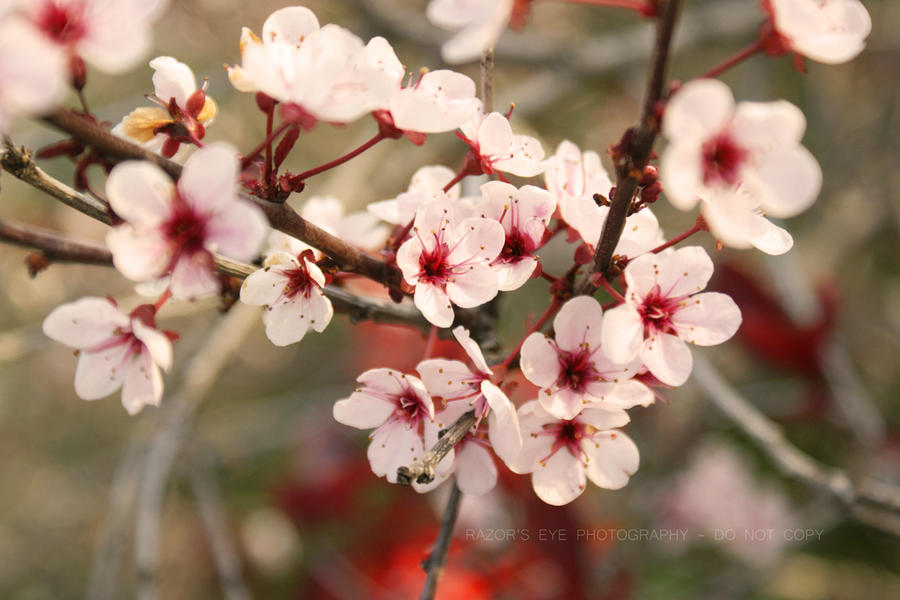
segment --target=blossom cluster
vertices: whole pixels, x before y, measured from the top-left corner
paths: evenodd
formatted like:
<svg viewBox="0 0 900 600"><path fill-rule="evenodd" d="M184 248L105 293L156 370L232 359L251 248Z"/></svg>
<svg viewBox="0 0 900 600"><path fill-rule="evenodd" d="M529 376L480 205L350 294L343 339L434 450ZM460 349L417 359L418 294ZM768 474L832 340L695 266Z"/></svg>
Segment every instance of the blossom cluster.
<svg viewBox="0 0 900 600"><path fill-rule="evenodd" d="M312 10L296 5L275 11L263 23L260 36L245 27L239 38L240 63L227 67L231 86L254 95L268 122L263 143L245 155L228 143L202 143L217 106L188 65L166 55L151 60L154 107L138 107L113 128L113 133L184 165L177 180L149 161L125 161L111 169L104 189L113 226L106 238L116 269L129 280L162 290L160 299L123 314L112 299L90 297L56 308L43 323L46 335L80 351L74 391L88 401L122 388L122 401L129 414L163 399L162 375L173 363L171 342L177 335L157 328L156 314L167 301L193 300L235 290L216 265L226 260L254 265L240 286L239 301L262 308L266 335L278 347L296 343L331 324L335 310L328 294L348 276L325 250L272 229L262 209L303 189L305 179L340 164L385 138L424 144L428 135L455 132L467 152L458 170L435 164L418 168L405 191L349 215L338 198L309 198L298 216L370 259L383 260L390 297L421 313L433 339L448 328L468 362L427 354L410 374L384 366L360 374L354 392L334 405L335 420L371 432L368 456L374 474L398 482L398 469L423 463L443 432L472 412L473 422L456 446L435 464L433 481L413 485L424 493L452 476L464 494L485 494L497 484L497 457L514 473L530 474L536 495L556 506L575 500L589 481L602 488L620 489L639 468L639 449L621 429L630 421L628 410L653 404L661 389L684 385L692 371L691 345L712 346L732 338L741 323L741 311L728 295L708 290L714 263L703 246L674 246L692 234L708 230L718 244L781 255L794 244L789 232L770 220L797 216L816 200L823 176L813 155L801 145L806 121L798 108L787 102L737 102L724 82L702 77L679 86L660 109L661 132L668 142L657 163L629 175L640 179L612 257L615 269L597 274L587 267L602 241L617 189L598 155L565 139L549 157L539 139L513 131L510 114L485 111L470 77L444 68L409 74L387 40L378 36L366 42L338 24L321 25ZM147 48L147 26L165 3L103 0L45 0L17 13L0 3L0 131L11 115L44 113L57 103L68 79L79 92L84 83L82 61L114 73L134 65ZM792 52L826 62L846 61L860 51L871 24L856 0L769 0L761 47L769 54ZM549 280L549 307L501 362L490 366L473 334L459 323L461 315L539 278ZM482 54L528 2L431 1L427 17L445 28L462 29L442 49L447 62L463 62ZM367 145L305 173L278 172L302 131L323 124L343 124L366 117L373 119L379 132ZM662 196L682 211L701 207L696 227L680 236L666 238L651 207ZM570 271L557 276L545 271L542 259L565 244L548 245L559 236L574 244ZM43 67L23 74L11 57L27 49ZM510 399L518 369L532 394L518 406ZM592 296L599 286L610 296L605 306ZM479 185L463 188L463 179L479 176ZM508 176L534 179L521 186Z"/></svg>

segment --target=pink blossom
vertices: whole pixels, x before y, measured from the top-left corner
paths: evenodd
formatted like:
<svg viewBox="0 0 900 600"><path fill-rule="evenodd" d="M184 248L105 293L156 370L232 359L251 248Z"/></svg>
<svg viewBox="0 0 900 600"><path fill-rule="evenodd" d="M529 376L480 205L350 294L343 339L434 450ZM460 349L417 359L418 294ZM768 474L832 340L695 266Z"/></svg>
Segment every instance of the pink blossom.
<svg viewBox="0 0 900 600"><path fill-rule="evenodd" d="M584 491L587 478L600 488L621 489L640 466L638 449L629 437L615 429L629 423L629 417L622 408L604 404L594 404L587 407L571 420L559 419L545 411L541 403L535 400L524 404L518 412L524 439L523 450L510 467L517 473L531 473L533 489L540 499L551 505L565 505L577 498Z"/></svg>
<svg viewBox="0 0 900 600"><path fill-rule="evenodd" d="M494 220L470 217L460 219L454 206L443 193L438 193L435 199L420 206L415 218L412 236L398 249L397 262L407 283L415 286L414 303L430 322L439 327L448 327L452 324L454 315L451 303L464 308L473 308L489 301L497 295L499 279L489 264L500 254L505 238L502 225Z"/></svg>
<svg viewBox="0 0 900 600"><path fill-rule="evenodd" d="M402 466L408 466L421 459L427 449L431 448L438 440L438 429L434 422L435 412L433 402L424 385L418 378L385 368L367 370L356 379L360 384L349 397L336 402L333 409L334 418L342 424L361 429L373 429L367 454L373 472L379 477L384 476L391 483L397 483L397 469ZM413 487L420 491L431 489L448 474L447 465L452 464L453 456L452 452L438 465L436 481L424 486L413 482Z"/></svg>
<svg viewBox="0 0 900 600"><path fill-rule="evenodd" d="M522 441L514 406L504 392L490 380L494 374L488 366L478 345L463 326L452 329L454 336L466 352L472 362L474 370L459 361L443 359L428 359L420 362L416 368L430 395L443 401L445 408L435 418L440 429L451 426L463 413L473 410L479 423L487 416L489 440L496 453L505 461L511 461L521 449Z"/></svg>
<svg viewBox="0 0 900 600"><path fill-rule="evenodd" d="M419 207L423 202L433 199L454 177L456 173L444 166L437 165L421 167L414 174L406 191L400 194L396 198L370 203L366 208L371 212L388 223L403 226L413 220ZM452 201L459 200L461 187L457 182L446 193L447 198Z"/></svg>
<svg viewBox="0 0 900 600"><path fill-rule="evenodd" d="M169 157L173 156L181 143L190 143L205 137L205 128L213 122L217 113L217 106L214 100L205 94L205 89L198 89L194 75L189 66L169 56L160 56L150 61L150 67L154 69L153 81L155 92L151 99L159 106L153 107L140 107L130 113L113 129L113 133L139 143L153 152L160 152Z"/></svg>
<svg viewBox="0 0 900 600"><path fill-rule="evenodd" d="M533 137L514 134L507 117L497 112L484 115L478 110L471 119L460 127L460 137L470 146L472 155L477 158L477 165L472 165L480 169L479 173L493 174L496 170L510 173L524 177L532 177L545 171L544 151L539 141Z"/></svg>
<svg viewBox="0 0 900 600"><path fill-rule="evenodd" d="M431 0L426 10L426 17L434 24L445 29L460 30L442 46L442 57L449 63L461 63L478 59L486 49L492 48L505 29L510 18L514 0Z"/></svg>
<svg viewBox="0 0 900 600"><path fill-rule="evenodd" d="M556 199L561 218L573 228L578 228L581 224L578 207L580 201L587 197L593 204L593 194L600 194L608 198L613 185L596 152L590 151L582 153L574 143L564 139L558 146L555 154L547 160L547 168L544 174L546 188ZM590 244L589 236L582 234Z"/></svg>
<svg viewBox="0 0 900 600"><path fill-rule="evenodd" d="M128 161L115 167L107 180L106 189L111 207L126 222L109 231L106 242L113 254L114 264L123 275L134 281L145 281L171 274L171 292L176 298L193 298L218 292L219 284L214 271L213 253L219 253L239 261L249 261L255 257L268 229L267 221L259 208L237 197L235 187L238 168L235 149L225 144L213 144L197 151L188 160L176 186L160 168L147 162Z"/></svg>
<svg viewBox="0 0 900 600"><path fill-rule="evenodd" d="M688 211L701 199L703 213L714 235L726 244L741 247L752 245L773 255L787 252L792 242L788 234L765 219L764 215L781 218L797 215L813 203L821 187L822 174L818 164L811 154L799 143L805 128L805 119L798 108L785 101L767 103L743 102L735 106L731 92L725 84L717 80L703 79L687 83L668 104L663 125L664 132L671 142L661 157L661 172L669 200L678 208Z"/></svg>
<svg viewBox="0 0 900 600"><path fill-rule="evenodd" d="M75 392L83 400L98 400L122 387L122 404L130 415L136 414L146 405L159 405L164 390L160 368L168 371L172 363L172 348L168 336L155 328L153 305L141 305L127 315L118 310L114 302L105 298L87 297L74 302L62 305L53 310L43 322L43 332L49 337L79 351L79 358L75 378Z"/></svg>
<svg viewBox="0 0 900 600"><path fill-rule="evenodd" d="M715 292L697 293L705 287L713 272L713 264L703 247L683 247L667 255L645 254L630 262L624 271L627 287L624 304L608 311L604 318L602 340L604 351L613 361L624 362L639 357L653 375L667 385L678 386L686 381L692 369L692 355L685 342L706 346L722 343L734 335L741 323L741 314L733 300L725 294Z"/></svg>
<svg viewBox="0 0 900 600"><path fill-rule="evenodd" d="M293 118L309 129L317 120L346 123L386 104L395 87L394 78L389 72L371 64L362 41L348 30L332 24L321 27L315 15L306 7L295 6L280 9L271 14L264 22L261 39L244 27L241 37L242 65L229 68L229 79L236 89L247 92L258 91L292 106Z"/></svg>
<svg viewBox="0 0 900 600"><path fill-rule="evenodd" d="M763 0L764 8L771 14L775 30L784 40L789 49L816 61L829 64L836 64L846 62L857 56L865 46L865 41L871 30L871 19L864 5L858 0Z"/></svg>
<svg viewBox="0 0 900 600"><path fill-rule="evenodd" d="M27 4L27 11L30 19L49 39L101 70L113 74L121 73L136 65L147 52L151 45L150 27L166 8L168 0L36 0Z"/></svg>
<svg viewBox="0 0 900 600"><path fill-rule="evenodd" d="M555 200L549 192L535 186L524 186L519 189L507 183L495 181L481 185L482 201L475 206L475 212L481 216L499 221L503 226L505 234L505 243L498 257L491 263L498 274L498 287L500 291L509 291L517 289L526 283L539 263L534 253L540 246L547 231L546 227L556 207Z"/></svg>
<svg viewBox="0 0 900 600"><path fill-rule="evenodd" d="M286 253L280 252L268 257L263 268L252 273L242 284L240 296L241 301L247 304L267 307L263 315L267 336L276 346L285 346L300 341L310 328L321 333L330 322L333 315L332 305L323 292L325 277L314 261L311 251L305 251L296 258Z"/></svg>
<svg viewBox="0 0 900 600"><path fill-rule="evenodd" d="M62 53L25 22L14 16L0 19L0 135L7 130L13 117L20 115L38 115L52 109L60 100L65 91L66 72L67 66Z"/></svg>
<svg viewBox="0 0 900 600"><path fill-rule="evenodd" d="M539 398L542 407L553 416L562 419L571 419L589 405L600 403L628 408L653 403L653 393L644 385L631 379L641 365L633 361L611 362L604 353L601 344L603 313L601 306L593 297L580 296L567 301L554 319L555 340L536 331L526 338L521 350L521 370L529 381L542 388Z"/></svg>

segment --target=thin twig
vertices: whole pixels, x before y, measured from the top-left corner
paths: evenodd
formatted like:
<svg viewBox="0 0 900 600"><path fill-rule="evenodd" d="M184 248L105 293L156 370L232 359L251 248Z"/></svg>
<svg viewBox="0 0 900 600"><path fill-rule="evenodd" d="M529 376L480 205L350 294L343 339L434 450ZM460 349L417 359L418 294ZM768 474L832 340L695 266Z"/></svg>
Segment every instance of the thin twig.
<svg viewBox="0 0 900 600"><path fill-rule="evenodd" d="M241 198L255 203L264 211L272 227L303 241L320 250L333 259L344 270L358 273L385 285L399 285L400 271L368 255L306 220L285 203L270 203L242 193ZM115 135L106 129L70 110L60 109L43 119L48 123L73 136L83 143L89 145L110 160L147 160L154 163L175 180L179 177L183 167L179 164L147 150Z"/></svg>
<svg viewBox="0 0 900 600"><path fill-rule="evenodd" d="M443 459L462 439L476 423L477 419L473 410L462 415L455 423L445 430L436 444L419 460L415 460L412 465L398 468L397 481L402 485L409 485L414 481L421 484L427 484L434 480L436 467Z"/></svg>
<svg viewBox="0 0 900 600"><path fill-rule="evenodd" d="M850 510L851 514L871 524L882 528L896 535L900 535L900 487L868 478L861 478L854 482L844 471L823 465L801 451L789 442L779 428L731 386L703 356L694 356L693 378L700 386L708 398L736 425L764 451L784 475L795 478L811 488L826 492Z"/></svg>
<svg viewBox="0 0 900 600"><path fill-rule="evenodd" d="M660 123L657 111L657 104L663 97L670 49L681 0L662 0L655 44L638 126L627 131L620 142L614 155L616 179L616 187L594 256L592 271L588 273L577 290L578 294L591 293L594 289L592 273L610 275L606 279L614 279L608 272L613 254L623 232L626 219L645 167L648 163L654 141L659 131Z"/></svg>
<svg viewBox="0 0 900 600"><path fill-rule="evenodd" d="M461 493L454 479L447 504L442 518L439 532L433 550L430 555L423 563L423 567L427 574L423 590L420 596L420 600L433 600L437 584L445 566L454 527L458 516L461 497Z"/></svg>
<svg viewBox="0 0 900 600"><path fill-rule="evenodd" d="M193 459L188 466L188 474L202 520L206 529L213 557L224 597L228 600L248 600L251 596L242 579L240 558L227 526L226 512L215 476L213 460L202 450L196 450L191 453Z"/></svg>
<svg viewBox="0 0 900 600"><path fill-rule="evenodd" d="M494 104L493 81L494 57L494 51L492 47L482 53L481 66L481 95L484 114L490 114L493 110Z"/></svg>

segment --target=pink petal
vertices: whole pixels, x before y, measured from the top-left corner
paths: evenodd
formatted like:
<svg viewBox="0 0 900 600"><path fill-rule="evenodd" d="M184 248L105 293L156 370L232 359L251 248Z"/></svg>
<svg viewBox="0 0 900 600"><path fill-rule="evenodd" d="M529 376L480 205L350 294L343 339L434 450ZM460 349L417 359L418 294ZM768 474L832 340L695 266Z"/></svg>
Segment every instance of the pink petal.
<svg viewBox="0 0 900 600"><path fill-rule="evenodd" d="M450 327L454 319L454 313L449 299L447 293L436 286L426 283L420 282L415 286L414 298L414 302L416 306L430 323L439 327Z"/></svg>
<svg viewBox="0 0 900 600"><path fill-rule="evenodd" d="M518 289L526 283L531 277L538 263L537 259L529 256L512 263L495 263L493 267L497 275L499 291L510 291Z"/></svg>
<svg viewBox="0 0 900 600"><path fill-rule="evenodd" d="M138 227L156 227L166 220L171 213L174 187L170 178L158 167L148 162L128 161L115 166L106 181L106 191L111 207L121 218Z"/></svg>
<svg viewBox="0 0 900 600"><path fill-rule="evenodd" d="M498 112L492 112L483 119L478 129L477 138L482 156L506 156L512 151L513 135L512 129L508 119Z"/></svg>
<svg viewBox="0 0 900 600"><path fill-rule="evenodd" d="M543 160L545 154L542 146L536 138L523 135L514 135L508 156L495 161L494 168L523 177L531 177L541 174L547 167Z"/></svg>
<svg viewBox="0 0 900 600"><path fill-rule="evenodd" d="M631 304L624 304L605 312L602 331L602 350L613 363L625 364L637 357L641 349L643 341L643 321L637 310Z"/></svg>
<svg viewBox="0 0 900 600"><path fill-rule="evenodd" d="M807 149L801 146L776 150L766 154L759 163L759 176L769 189L769 194L760 198L760 204L767 214L776 218L785 218L794 216L804 211L812 205L821 190L822 180L822 171L817 161Z"/></svg>
<svg viewBox="0 0 900 600"><path fill-rule="evenodd" d="M742 102L738 104L730 127L736 139L741 146L755 148L764 151L775 146L792 146L800 143L806 126L806 120L801 110L789 102L781 100L773 102Z"/></svg>
<svg viewBox="0 0 900 600"><path fill-rule="evenodd" d="M337 401L333 408L333 416L335 420L342 424L360 429L373 429L385 423L392 413L395 407L394 403L385 400L363 391L355 391L350 397Z"/></svg>
<svg viewBox="0 0 900 600"><path fill-rule="evenodd" d="M178 106L185 108L188 99L197 89L195 76L190 67L172 57L166 56L159 56L150 61L150 67L154 69L153 82L156 95L167 103L173 98Z"/></svg>
<svg viewBox="0 0 900 600"><path fill-rule="evenodd" d="M452 330L452 334L457 341L463 348L470 359L481 373L490 374L491 370L487 365L480 347L476 341L471 336L468 330L462 326L458 326Z"/></svg>
<svg viewBox="0 0 900 600"><path fill-rule="evenodd" d="M179 192L190 206L201 215L212 215L222 204L233 200L236 196L235 190L238 168L236 149L227 143L217 142L196 151L187 161L177 185Z"/></svg>
<svg viewBox="0 0 900 600"><path fill-rule="evenodd" d="M219 253L239 261L249 261L258 256L260 248L269 230L268 222L260 208L241 200L235 200L223 204L207 222L205 246L212 252Z"/></svg>
<svg viewBox="0 0 900 600"><path fill-rule="evenodd" d="M676 140L670 143L663 152L660 161L660 179L665 182L665 189L666 197L673 206L682 211L692 209L698 201L703 185L703 170L701 148L702 140L687 139L689 140Z"/></svg>
<svg viewBox="0 0 900 600"><path fill-rule="evenodd" d="M147 354L152 360L154 364L167 371L171 368L173 356L172 351L172 344L168 337L160 331L146 325L138 319L131 319L131 325L134 336L145 345L142 355Z"/></svg>
<svg viewBox="0 0 900 600"><path fill-rule="evenodd" d="M429 359L420 362L416 369L430 395L434 398L440 397L446 401L450 401L462 398L466 398L466 404L471 405L480 395L477 390L480 383L480 378L472 373L463 363L454 360L440 359Z"/></svg>
<svg viewBox="0 0 900 600"><path fill-rule="evenodd" d="M113 228L107 232L106 243L113 255L113 262L119 272L132 281L146 281L163 275L171 260L170 248L162 234L158 229L136 229L127 223Z"/></svg>
<svg viewBox="0 0 900 600"><path fill-rule="evenodd" d="M75 392L82 400L96 400L107 396L122 386L126 370L129 366L127 361L136 360L131 355L131 350L129 344L123 343L99 352L82 352L77 365L75 377Z"/></svg>
<svg viewBox="0 0 900 600"><path fill-rule="evenodd" d="M45 335L72 348L83 349L95 346L113 337L115 329L128 328L129 318L123 314L106 298L86 297L74 302L61 305L53 310L43 321L42 328Z"/></svg>
<svg viewBox="0 0 900 600"><path fill-rule="evenodd" d="M157 406L161 403L163 391L163 382L159 367L155 364L149 353L146 350L130 362L125 371L121 399L123 405L129 415L135 415L146 405Z"/></svg>
<svg viewBox="0 0 900 600"><path fill-rule="evenodd" d="M557 344L561 350L575 352L583 349L591 352L600 347L602 337L603 311L598 301L589 296L578 296L566 302L554 319L554 328Z"/></svg>
<svg viewBox="0 0 900 600"><path fill-rule="evenodd" d="M463 308L473 308L481 305L493 299L497 294L498 290L496 273L486 264L471 265L470 270L462 274L453 276L447 284L446 289L447 296L457 305Z"/></svg>
<svg viewBox="0 0 900 600"><path fill-rule="evenodd" d="M282 294L288 281L278 268L266 267L255 271L245 279L241 287L240 300L246 304L258 306L274 304Z"/></svg>
<svg viewBox="0 0 900 600"><path fill-rule="evenodd" d="M713 273L714 267L711 259L704 249L698 246L682 247L660 260L660 269L658 280L661 292L665 297L676 298L695 293L705 288Z"/></svg>
<svg viewBox="0 0 900 600"><path fill-rule="evenodd" d="M494 450L504 462L511 462L518 456L523 447L523 440L515 407L506 395L494 384L488 381L482 381L481 390L491 409L488 417L489 427L489 439Z"/></svg>
<svg viewBox="0 0 900 600"><path fill-rule="evenodd" d="M590 425L598 430L603 431L623 426L630 422L628 414L621 408L617 406L611 406L600 404L592 404L586 407L578 417L578 421Z"/></svg>
<svg viewBox="0 0 900 600"><path fill-rule="evenodd" d="M734 109L733 95L727 85L716 79L696 79L683 85L667 104L665 118L663 122L663 131L667 137L677 143L685 139L703 140L719 132L732 116Z"/></svg>
<svg viewBox="0 0 900 600"><path fill-rule="evenodd" d="M570 420L577 416L587 403L589 399L583 394L571 389L566 388L563 388L552 391L548 389L541 390L539 397L540 404L549 414L558 419Z"/></svg>
<svg viewBox="0 0 900 600"><path fill-rule="evenodd" d="M497 469L493 459L488 451L478 443L472 442L466 442L456 448L456 484L463 493L476 496L485 494L495 487L497 479Z"/></svg>
<svg viewBox="0 0 900 600"><path fill-rule="evenodd" d="M452 250L448 257L448 261L452 264L457 264L467 261L476 261L481 264L487 264L498 256L505 243L505 233L502 225L497 220L478 218L466 218L459 225L457 230L462 238L458 246Z"/></svg>
<svg viewBox="0 0 900 600"><path fill-rule="evenodd" d="M539 466L539 460L549 455L553 442L552 436L536 435L543 430L543 425L556 422L554 418L545 412L536 399L525 403L517 411L520 430L523 442L522 451L512 460L504 459L508 466L513 472L521 474L529 473Z"/></svg>
<svg viewBox="0 0 900 600"><path fill-rule="evenodd" d="M219 293L220 283L215 274L212 256L207 252L203 251L188 255L182 255L172 270L170 287L173 297L181 299L189 299L202 297Z"/></svg>
<svg viewBox="0 0 900 600"><path fill-rule="evenodd" d="M422 438L415 432L400 424L381 427L374 433L367 452L371 467L374 473L379 476L386 476L387 481L391 483L397 483L397 468L412 464L413 460L421 458L424 452Z"/></svg>
<svg viewBox="0 0 900 600"><path fill-rule="evenodd" d="M290 301L276 303L263 313L263 321L266 327L266 335L275 346L285 346L301 341L310 327L310 318L309 307L305 299L299 297Z"/></svg>
<svg viewBox="0 0 900 600"><path fill-rule="evenodd" d="M264 43L284 43L292 46L300 44L306 36L318 30L319 23L314 13L307 8L300 6L280 8L268 16L263 26L262 37Z"/></svg>
<svg viewBox="0 0 900 600"><path fill-rule="evenodd" d="M641 359L653 375L665 384L676 387L682 385L690 376L693 362L690 350L684 342L677 337L666 334L659 334L654 337L648 338L641 353Z"/></svg>
<svg viewBox="0 0 900 600"><path fill-rule="evenodd" d="M609 388L605 391L601 399L605 403L627 409L637 406L648 406L654 403L656 398L652 390L642 383L633 379L629 379L612 384L606 383Z"/></svg>
<svg viewBox="0 0 900 600"><path fill-rule="evenodd" d="M673 315L672 321L675 329L679 336L689 343L706 346L719 344L731 338L740 326L742 318L740 310L733 300L725 294L714 292L707 292L685 299L686 306Z"/></svg>
<svg viewBox="0 0 900 600"><path fill-rule="evenodd" d="M598 487L609 489L619 489L627 485L629 479L637 470L639 466L639 452L633 441L623 433L617 431L613 432L604 432L596 434L591 441L583 445L588 458L586 469L586 475Z"/></svg>
<svg viewBox="0 0 900 600"><path fill-rule="evenodd" d="M661 267L661 257L656 254L649 253L637 257L630 261L625 269L624 273L627 286L627 291L625 295L628 304L636 308L642 303L644 298L648 295L657 283Z"/></svg>
<svg viewBox="0 0 900 600"><path fill-rule="evenodd" d="M520 361L522 372L527 379L539 387L548 388L556 381L559 375L559 355L556 348L551 340L543 334L536 332L528 336L522 346Z"/></svg>
<svg viewBox="0 0 900 600"><path fill-rule="evenodd" d="M537 496L546 503L556 506L566 505L584 492L586 482L584 467L571 453L564 449L560 449L543 465L539 465L532 474L532 485Z"/></svg>

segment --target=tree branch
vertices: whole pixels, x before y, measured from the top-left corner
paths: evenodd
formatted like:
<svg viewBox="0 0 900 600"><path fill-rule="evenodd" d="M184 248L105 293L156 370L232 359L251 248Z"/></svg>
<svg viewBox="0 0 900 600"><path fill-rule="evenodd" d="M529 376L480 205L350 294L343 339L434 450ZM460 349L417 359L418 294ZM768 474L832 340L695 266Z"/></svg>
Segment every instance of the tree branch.
<svg viewBox="0 0 900 600"><path fill-rule="evenodd" d="M436 467L443 459L462 439L477 422L473 409L464 414L452 425L444 431L436 444L419 460L414 461L412 465L398 468L397 475L397 481L402 485L409 485L414 481L421 484L427 484L434 480Z"/></svg>
<svg viewBox="0 0 900 600"><path fill-rule="evenodd" d="M605 275L612 280L615 274L608 273L612 257L623 231L626 219L645 167L648 163L655 139L659 131L660 121L657 113L658 103L663 97L670 47L681 0L661 0L656 40L638 125L628 130L616 147L613 156L615 164L616 186L598 244L595 251L592 270L585 278L577 290L578 295L590 293L595 289L592 277L594 273Z"/></svg>
<svg viewBox="0 0 900 600"><path fill-rule="evenodd" d="M448 501L441 522L439 533L434 548L429 556L422 564L427 574L425 584L419 600L433 600L438 580L442 574L446 562L453 531L458 516L461 497L461 493L454 479Z"/></svg>
<svg viewBox="0 0 900 600"><path fill-rule="evenodd" d="M304 219L286 203L270 203L242 193L241 198L255 203L264 211L272 227L303 241L320 250L332 258L343 270L357 273L386 285L399 285L400 275L398 270L370 256ZM183 167L179 164L147 150L115 135L103 127L67 109L60 109L43 119L48 123L92 147L110 160L146 160L154 163L175 180L179 177Z"/></svg>
<svg viewBox="0 0 900 600"><path fill-rule="evenodd" d="M105 245L94 242L79 240L54 231L5 219L0 219L0 240L27 248L39 250L46 258L53 261L72 262L107 266L112 264L112 255Z"/></svg>
<svg viewBox="0 0 900 600"><path fill-rule="evenodd" d="M783 474L796 479L813 489L825 492L847 507L855 517L900 536L900 487L865 477L854 482L844 471L823 465L801 451L789 442L779 428L747 400L731 387L703 356L695 356L692 376L707 396L721 411L765 452Z"/></svg>

